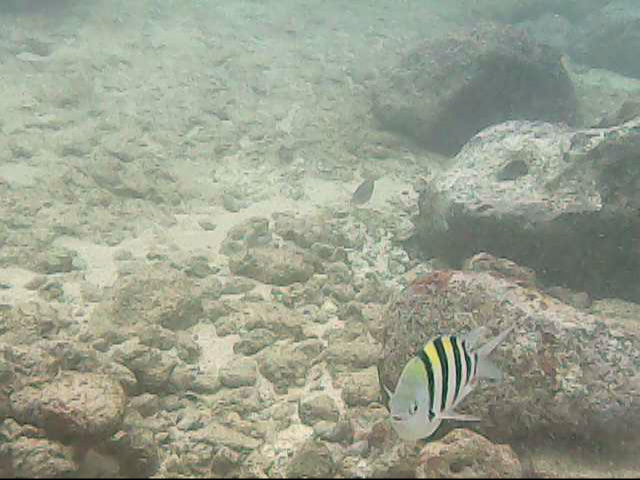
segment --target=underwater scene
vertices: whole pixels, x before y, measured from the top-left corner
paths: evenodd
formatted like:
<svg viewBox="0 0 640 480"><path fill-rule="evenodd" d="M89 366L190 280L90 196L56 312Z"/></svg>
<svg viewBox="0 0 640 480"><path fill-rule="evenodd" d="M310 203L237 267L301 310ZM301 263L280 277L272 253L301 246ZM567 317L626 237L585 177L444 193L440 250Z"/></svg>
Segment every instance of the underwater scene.
<svg viewBox="0 0 640 480"><path fill-rule="evenodd" d="M0 478L77 478L593 478L640 478L640 0L0 0Z"/></svg>

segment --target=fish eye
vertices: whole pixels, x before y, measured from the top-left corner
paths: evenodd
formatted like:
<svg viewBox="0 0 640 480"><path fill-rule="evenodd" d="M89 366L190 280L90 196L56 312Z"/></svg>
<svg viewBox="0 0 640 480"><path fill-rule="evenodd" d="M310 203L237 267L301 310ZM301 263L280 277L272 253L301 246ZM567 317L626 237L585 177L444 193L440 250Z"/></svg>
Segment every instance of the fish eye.
<svg viewBox="0 0 640 480"><path fill-rule="evenodd" d="M418 406L417 402L411 405L409 409L409 414L411 415L415 414L418 410Z"/></svg>

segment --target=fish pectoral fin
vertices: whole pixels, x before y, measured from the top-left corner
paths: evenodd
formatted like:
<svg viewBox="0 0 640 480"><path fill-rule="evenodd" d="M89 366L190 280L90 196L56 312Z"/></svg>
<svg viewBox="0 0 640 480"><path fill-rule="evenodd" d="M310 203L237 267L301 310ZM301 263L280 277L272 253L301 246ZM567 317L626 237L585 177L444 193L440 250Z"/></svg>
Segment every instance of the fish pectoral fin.
<svg viewBox="0 0 640 480"><path fill-rule="evenodd" d="M386 387L383 383L382 385L383 389L384 389L386 394L387 394L389 400L394 396L394 392L391 392L388 387Z"/></svg>
<svg viewBox="0 0 640 480"><path fill-rule="evenodd" d="M463 414L453 411L442 413L441 418L443 419L459 421L475 421L473 422L481 421L481 418L475 416Z"/></svg>

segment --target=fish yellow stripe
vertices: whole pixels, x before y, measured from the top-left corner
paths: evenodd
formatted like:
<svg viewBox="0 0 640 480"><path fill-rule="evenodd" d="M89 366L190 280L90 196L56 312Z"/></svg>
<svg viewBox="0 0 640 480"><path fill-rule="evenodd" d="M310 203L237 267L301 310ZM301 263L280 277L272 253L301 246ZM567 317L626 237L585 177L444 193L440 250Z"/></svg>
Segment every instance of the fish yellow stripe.
<svg viewBox="0 0 640 480"><path fill-rule="evenodd" d="M441 372L441 364L440 359L434 344L432 340L425 346L424 350L427 357L431 362L435 371Z"/></svg>
<svg viewBox="0 0 640 480"><path fill-rule="evenodd" d="M443 337L437 337L433 342L434 346L439 357L441 366L440 387L441 387L439 396L440 406L440 411L445 412L449 391L450 369L448 358L443 345Z"/></svg>

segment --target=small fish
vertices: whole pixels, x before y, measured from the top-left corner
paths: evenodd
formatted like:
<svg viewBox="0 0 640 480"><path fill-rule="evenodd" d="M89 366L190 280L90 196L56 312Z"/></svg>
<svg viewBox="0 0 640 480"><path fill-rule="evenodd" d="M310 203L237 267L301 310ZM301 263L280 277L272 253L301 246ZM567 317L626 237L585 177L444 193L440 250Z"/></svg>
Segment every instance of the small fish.
<svg viewBox="0 0 640 480"><path fill-rule="evenodd" d="M359 185L353 194L351 200L351 205L362 205L369 201L372 196L374 190L375 182L375 178L367 178Z"/></svg>
<svg viewBox="0 0 640 480"><path fill-rule="evenodd" d="M449 336L439 336L429 341L405 366L398 380L394 393L383 386L389 398L389 408L392 426L400 438L406 441L415 441L432 435L444 419L463 421L480 421L477 417L456 413L455 408L476 386L479 378L501 380L502 374L496 365L488 359L489 355L505 338L512 331L513 326L477 349L477 344L483 336L484 328L479 327L463 337Z"/></svg>

